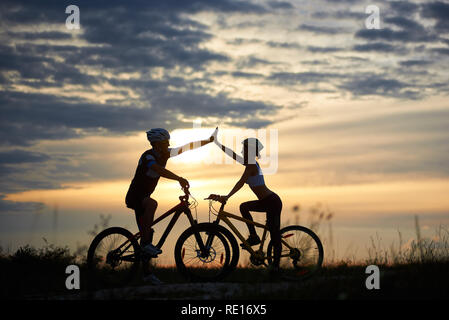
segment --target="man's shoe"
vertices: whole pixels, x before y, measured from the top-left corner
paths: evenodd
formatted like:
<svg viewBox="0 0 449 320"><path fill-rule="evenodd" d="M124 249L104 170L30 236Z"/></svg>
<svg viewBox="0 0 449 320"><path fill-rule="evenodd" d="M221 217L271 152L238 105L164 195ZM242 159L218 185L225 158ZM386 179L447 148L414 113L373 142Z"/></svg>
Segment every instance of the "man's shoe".
<svg viewBox="0 0 449 320"><path fill-rule="evenodd" d="M160 280L153 274L149 274L149 275L143 277L143 281L147 283L149 283L153 285L158 285L165 284Z"/></svg>
<svg viewBox="0 0 449 320"><path fill-rule="evenodd" d="M250 234L247 240L245 241L251 246L253 246L261 243L261 241L258 235L256 234ZM239 245L243 248L245 248L245 245L242 243Z"/></svg>
<svg viewBox="0 0 449 320"><path fill-rule="evenodd" d="M143 251L144 256L148 256L153 258L157 257L157 255L162 253L162 250L158 248L151 244L146 244L142 249L142 253Z"/></svg>

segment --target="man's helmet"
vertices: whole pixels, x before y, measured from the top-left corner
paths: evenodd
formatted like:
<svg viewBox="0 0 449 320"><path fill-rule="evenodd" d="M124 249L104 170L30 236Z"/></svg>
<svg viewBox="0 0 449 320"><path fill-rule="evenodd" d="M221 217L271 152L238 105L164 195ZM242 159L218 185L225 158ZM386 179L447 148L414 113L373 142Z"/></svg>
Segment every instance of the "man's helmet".
<svg viewBox="0 0 449 320"><path fill-rule="evenodd" d="M252 150L256 152L254 153L258 156L260 152L264 147L262 143L256 138L248 138L242 141L243 146L248 148L248 150Z"/></svg>
<svg viewBox="0 0 449 320"><path fill-rule="evenodd" d="M156 142L170 139L170 135L168 131L162 128L155 128L146 132L147 134L147 139L151 142Z"/></svg>

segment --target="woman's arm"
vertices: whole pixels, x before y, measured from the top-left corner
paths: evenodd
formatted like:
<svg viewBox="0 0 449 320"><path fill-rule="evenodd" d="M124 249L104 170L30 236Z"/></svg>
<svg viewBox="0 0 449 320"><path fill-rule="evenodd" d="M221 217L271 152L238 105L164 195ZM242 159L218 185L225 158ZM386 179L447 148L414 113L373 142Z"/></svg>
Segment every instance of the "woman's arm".
<svg viewBox="0 0 449 320"><path fill-rule="evenodd" d="M250 166L246 166L245 170L238 182L235 185L228 195L223 197L226 202L228 199L242 188L250 175L251 170Z"/></svg>
<svg viewBox="0 0 449 320"><path fill-rule="evenodd" d="M208 198L205 199L210 199L218 201L225 203L228 199L242 188L250 175L255 166L251 165L247 165L243 174L239 180L235 185L228 195L224 196L214 194L210 194Z"/></svg>
<svg viewBox="0 0 449 320"><path fill-rule="evenodd" d="M223 145L219 142L218 143L218 139L215 139L215 142L221 149L226 154L231 157L239 163L243 165L244 163L244 159L242 156L238 155L231 149Z"/></svg>

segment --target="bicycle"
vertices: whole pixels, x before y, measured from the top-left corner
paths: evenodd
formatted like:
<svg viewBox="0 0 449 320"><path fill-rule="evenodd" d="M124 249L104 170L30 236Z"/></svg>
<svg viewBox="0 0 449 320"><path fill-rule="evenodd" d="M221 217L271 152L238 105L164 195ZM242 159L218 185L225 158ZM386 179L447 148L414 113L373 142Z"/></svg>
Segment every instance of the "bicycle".
<svg viewBox="0 0 449 320"><path fill-rule="evenodd" d="M155 247L161 248L173 227L182 213L186 215L191 226L180 235L176 243L174 252L176 265L179 272L188 279L194 281L216 281L225 277L231 270L229 269L232 253L230 246L235 249L237 242L233 243L233 239L227 239L223 234L230 233L226 228L209 223L199 223L194 219L190 208L194 207L196 212L197 201L193 197L193 203L189 202L190 193L184 189L184 196L179 197L180 202L152 222L153 226L173 214L172 218ZM87 264L90 275L96 280L108 285L129 282L136 273L141 262L149 263L150 259L144 255L138 241L140 237L140 232L133 234L123 227L110 227L99 233L93 240L89 248L87 258ZM153 228L151 236L153 236Z"/></svg>
<svg viewBox="0 0 449 320"><path fill-rule="evenodd" d="M280 277L286 280L303 280L309 277L321 268L324 255L324 250L320 239L313 231L303 226L297 225L291 225L280 229L282 247L280 265ZM271 238L268 243L266 251L264 251L264 245L267 238L268 229L267 225L252 221L225 211L224 210L226 202L222 202L218 211L212 206L213 200L209 198L204 198L209 201L209 221L211 213L218 217L211 223L218 225L222 220L241 241L243 249L249 252L250 256L250 262L255 266L263 266L267 267L272 263L273 257L273 248ZM248 243L232 222L231 219L237 220L254 225L255 227L263 229L263 233L259 247L255 250ZM229 267L228 273L237 267L239 256L239 247L233 252ZM236 242L234 235L230 232L225 234L227 239L232 239ZM209 242L213 240L213 235L210 236Z"/></svg>

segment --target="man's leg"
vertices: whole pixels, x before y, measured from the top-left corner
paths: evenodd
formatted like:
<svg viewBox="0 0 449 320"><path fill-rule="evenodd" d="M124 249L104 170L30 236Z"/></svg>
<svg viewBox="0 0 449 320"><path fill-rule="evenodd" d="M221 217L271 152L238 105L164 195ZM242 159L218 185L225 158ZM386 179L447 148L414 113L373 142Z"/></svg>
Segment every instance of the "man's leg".
<svg viewBox="0 0 449 320"><path fill-rule="evenodd" d="M141 202L140 212L139 210L140 215L137 216L137 220L141 237L140 243L143 248L146 245L151 243L153 239L153 230L150 228L154 220L154 215L157 208L157 202L153 199L149 197L145 197ZM143 269L144 277L148 277L152 275L152 272L150 268L150 258L143 260Z"/></svg>
<svg viewBox="0 0 449 320"><path fill-rule="evenodd" d="M152 242L152 231L151 226L154 220L154 216L158 205L157 201L148 196L142 200L143 214L140 220L141 243L142 247Z"/></svg>

